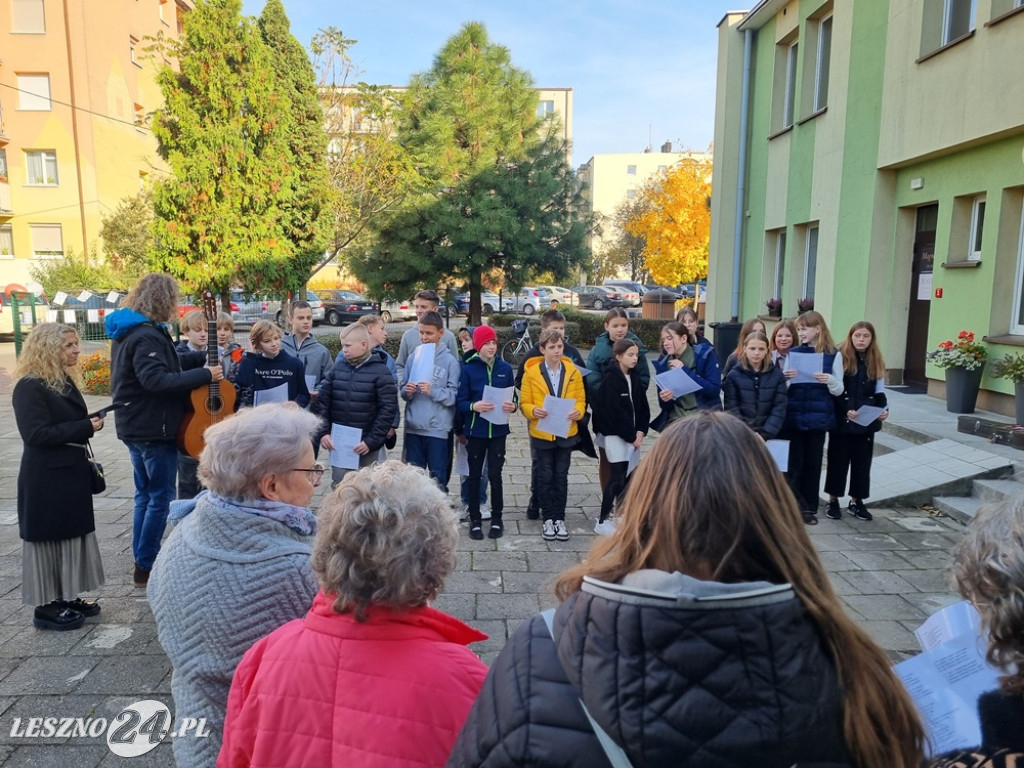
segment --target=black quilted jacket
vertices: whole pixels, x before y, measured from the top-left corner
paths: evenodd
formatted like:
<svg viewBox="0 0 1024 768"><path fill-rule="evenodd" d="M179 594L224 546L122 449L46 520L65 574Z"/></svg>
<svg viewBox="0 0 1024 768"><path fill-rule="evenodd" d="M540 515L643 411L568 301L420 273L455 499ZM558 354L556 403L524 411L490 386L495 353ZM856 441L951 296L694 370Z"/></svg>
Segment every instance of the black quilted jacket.
<svg viewBox="0 0 1024 768"><path fill-rule="evenodd" d="M320 384L318 397L312 406L313 412L325 418L327 422L317 435L317 441L330 431L330 424L335 423L361 429L363 440L371 451L377 451L383 446L388 430L393 424L398 411L398 395L394 378L386 366L384 350L378 348L371 351L369 357L358 366L353 366L342 356Z"/></svg>
<svg viewBox="0 0 1024 768"><path fill-rule="evenodd" d="M748 584L726 585L646 570L617 585L591 581L559 607L554 619L554 642L541 616L522 624L496 660L458 738L448 766L573 766L603 768L609 764L578 703L581 697L593 717L626 752L634 767L787 768L795 764L851 762L842 735L840 694L834 669L826 654L817 631L788 585Z"/></svg>
<svg viewBox="0 0 1024 768"><path fill-rule="evenodd" d="M736 364L726 377L723 383L725 410L740 418L765 439L773 439L779 434L784 423L788 397L785 377L781 370L772 364L766 372L759 372Z"/></svg>

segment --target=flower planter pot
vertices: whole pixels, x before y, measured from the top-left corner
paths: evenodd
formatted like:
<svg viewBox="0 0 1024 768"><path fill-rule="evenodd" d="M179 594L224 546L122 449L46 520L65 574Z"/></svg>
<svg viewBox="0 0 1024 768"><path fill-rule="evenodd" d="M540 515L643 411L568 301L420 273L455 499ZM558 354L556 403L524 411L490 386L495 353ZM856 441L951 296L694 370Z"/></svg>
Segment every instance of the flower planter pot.
<svg viewBox="0 0 1024 768"><path fill-rule="evenodd" d="M1015 416L1016 424L1020 425L1024 425L1024 382L1020 383L1015 383Z"/></svg>
<svg viewBox="0 0 1024 768"><path fill-rule="evenodd" d="M948 412L963 414L974 413L984 369L983 365L975 370L969 370L965 368L953 367L946 369L946 403Z"/></svg>

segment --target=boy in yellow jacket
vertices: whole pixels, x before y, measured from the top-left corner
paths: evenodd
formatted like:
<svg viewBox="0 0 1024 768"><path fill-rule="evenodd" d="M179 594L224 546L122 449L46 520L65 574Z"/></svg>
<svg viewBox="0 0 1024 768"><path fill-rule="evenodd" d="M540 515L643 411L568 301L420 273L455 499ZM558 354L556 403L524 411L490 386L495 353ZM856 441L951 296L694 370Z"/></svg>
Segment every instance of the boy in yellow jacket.
<svg viewBox="0 0 1024 768"><path fill-rule="evenodd" d="M539 346L542 356L528 359L524 365L520 402L521 410L528 421L532 453L534 457L534 471L543 521L542 535L545 540L567 541L569 536L565 523L568 472L573 448L579 439L577 423L585 413L586 405L583 377L579 370L569 358L563 356L564 344L562 334L553 328L541 332ZM547 395L575 401L575 408L568 415L567 436L563 437L543 431L538 426L538 421L549 416L543 406Z"/></svg>

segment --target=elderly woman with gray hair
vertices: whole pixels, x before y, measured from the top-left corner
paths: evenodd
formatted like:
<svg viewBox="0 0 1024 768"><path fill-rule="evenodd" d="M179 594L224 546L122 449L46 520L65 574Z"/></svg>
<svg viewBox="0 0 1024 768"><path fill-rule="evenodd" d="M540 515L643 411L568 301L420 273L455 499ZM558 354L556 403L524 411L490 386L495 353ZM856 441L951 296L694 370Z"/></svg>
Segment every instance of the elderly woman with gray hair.
<svg viewBox="0 0 1024 768"><path fill-rule="evenodd" d="M310 561L316 518L308 507L325 469L314 461L311 437L318 425L318 418L292 404L272 404L244 411L207 429L197 475L207 490L194 499L173 503L170 519L179 521L154 564L147 593L156 621L159 639L173 666L172 692L178 717L205 718L212 734L206 738L176 738L173 745L178 766L213 766L218 752L232 674L244 652L257 640L287 622L305 614L317 588Z"/></svg>
<svg viewBox="0 0 1024 768"><path fill-rule="evenodd" d="M455 566L458 533L456 516L447 497L423 470L391 461L348 475L322 507L312 563L321 587L306 618L288 623L253 646L240 663L232 683L219 766L363 766L406 768L443 765L486 675L486 666L465 646L487 636L429 605Z"/></svg>
<svg viewBox="0 0 1024 768"><path fill-rule="evenodd" d="M938 756L930 763L935 768L1007 768L1024 765L1024 496L983 506L971 522L955 556L954 576L959 590L976 608L988 633L987 660L1007 673L1000 680L1000 687L981 696L978 702L982 741L980 745Z"/></svg>

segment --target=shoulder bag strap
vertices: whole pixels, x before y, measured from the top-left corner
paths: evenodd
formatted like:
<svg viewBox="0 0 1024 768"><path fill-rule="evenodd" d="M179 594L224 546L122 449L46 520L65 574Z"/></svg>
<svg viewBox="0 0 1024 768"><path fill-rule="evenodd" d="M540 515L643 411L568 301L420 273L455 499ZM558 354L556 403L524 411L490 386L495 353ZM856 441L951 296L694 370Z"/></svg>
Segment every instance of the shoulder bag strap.
<svg viewBox="0 0 1024 768"><path fill-rule="evenodd" d="M578 699L582 710L594 731L603 750L608 758L612 768L632 768L632 765L626 753L607 733L596 721L591 715L581 699ZM556 609L548 609L541 613L553 641L554 640L553 625L553 617Z"/></svg>

